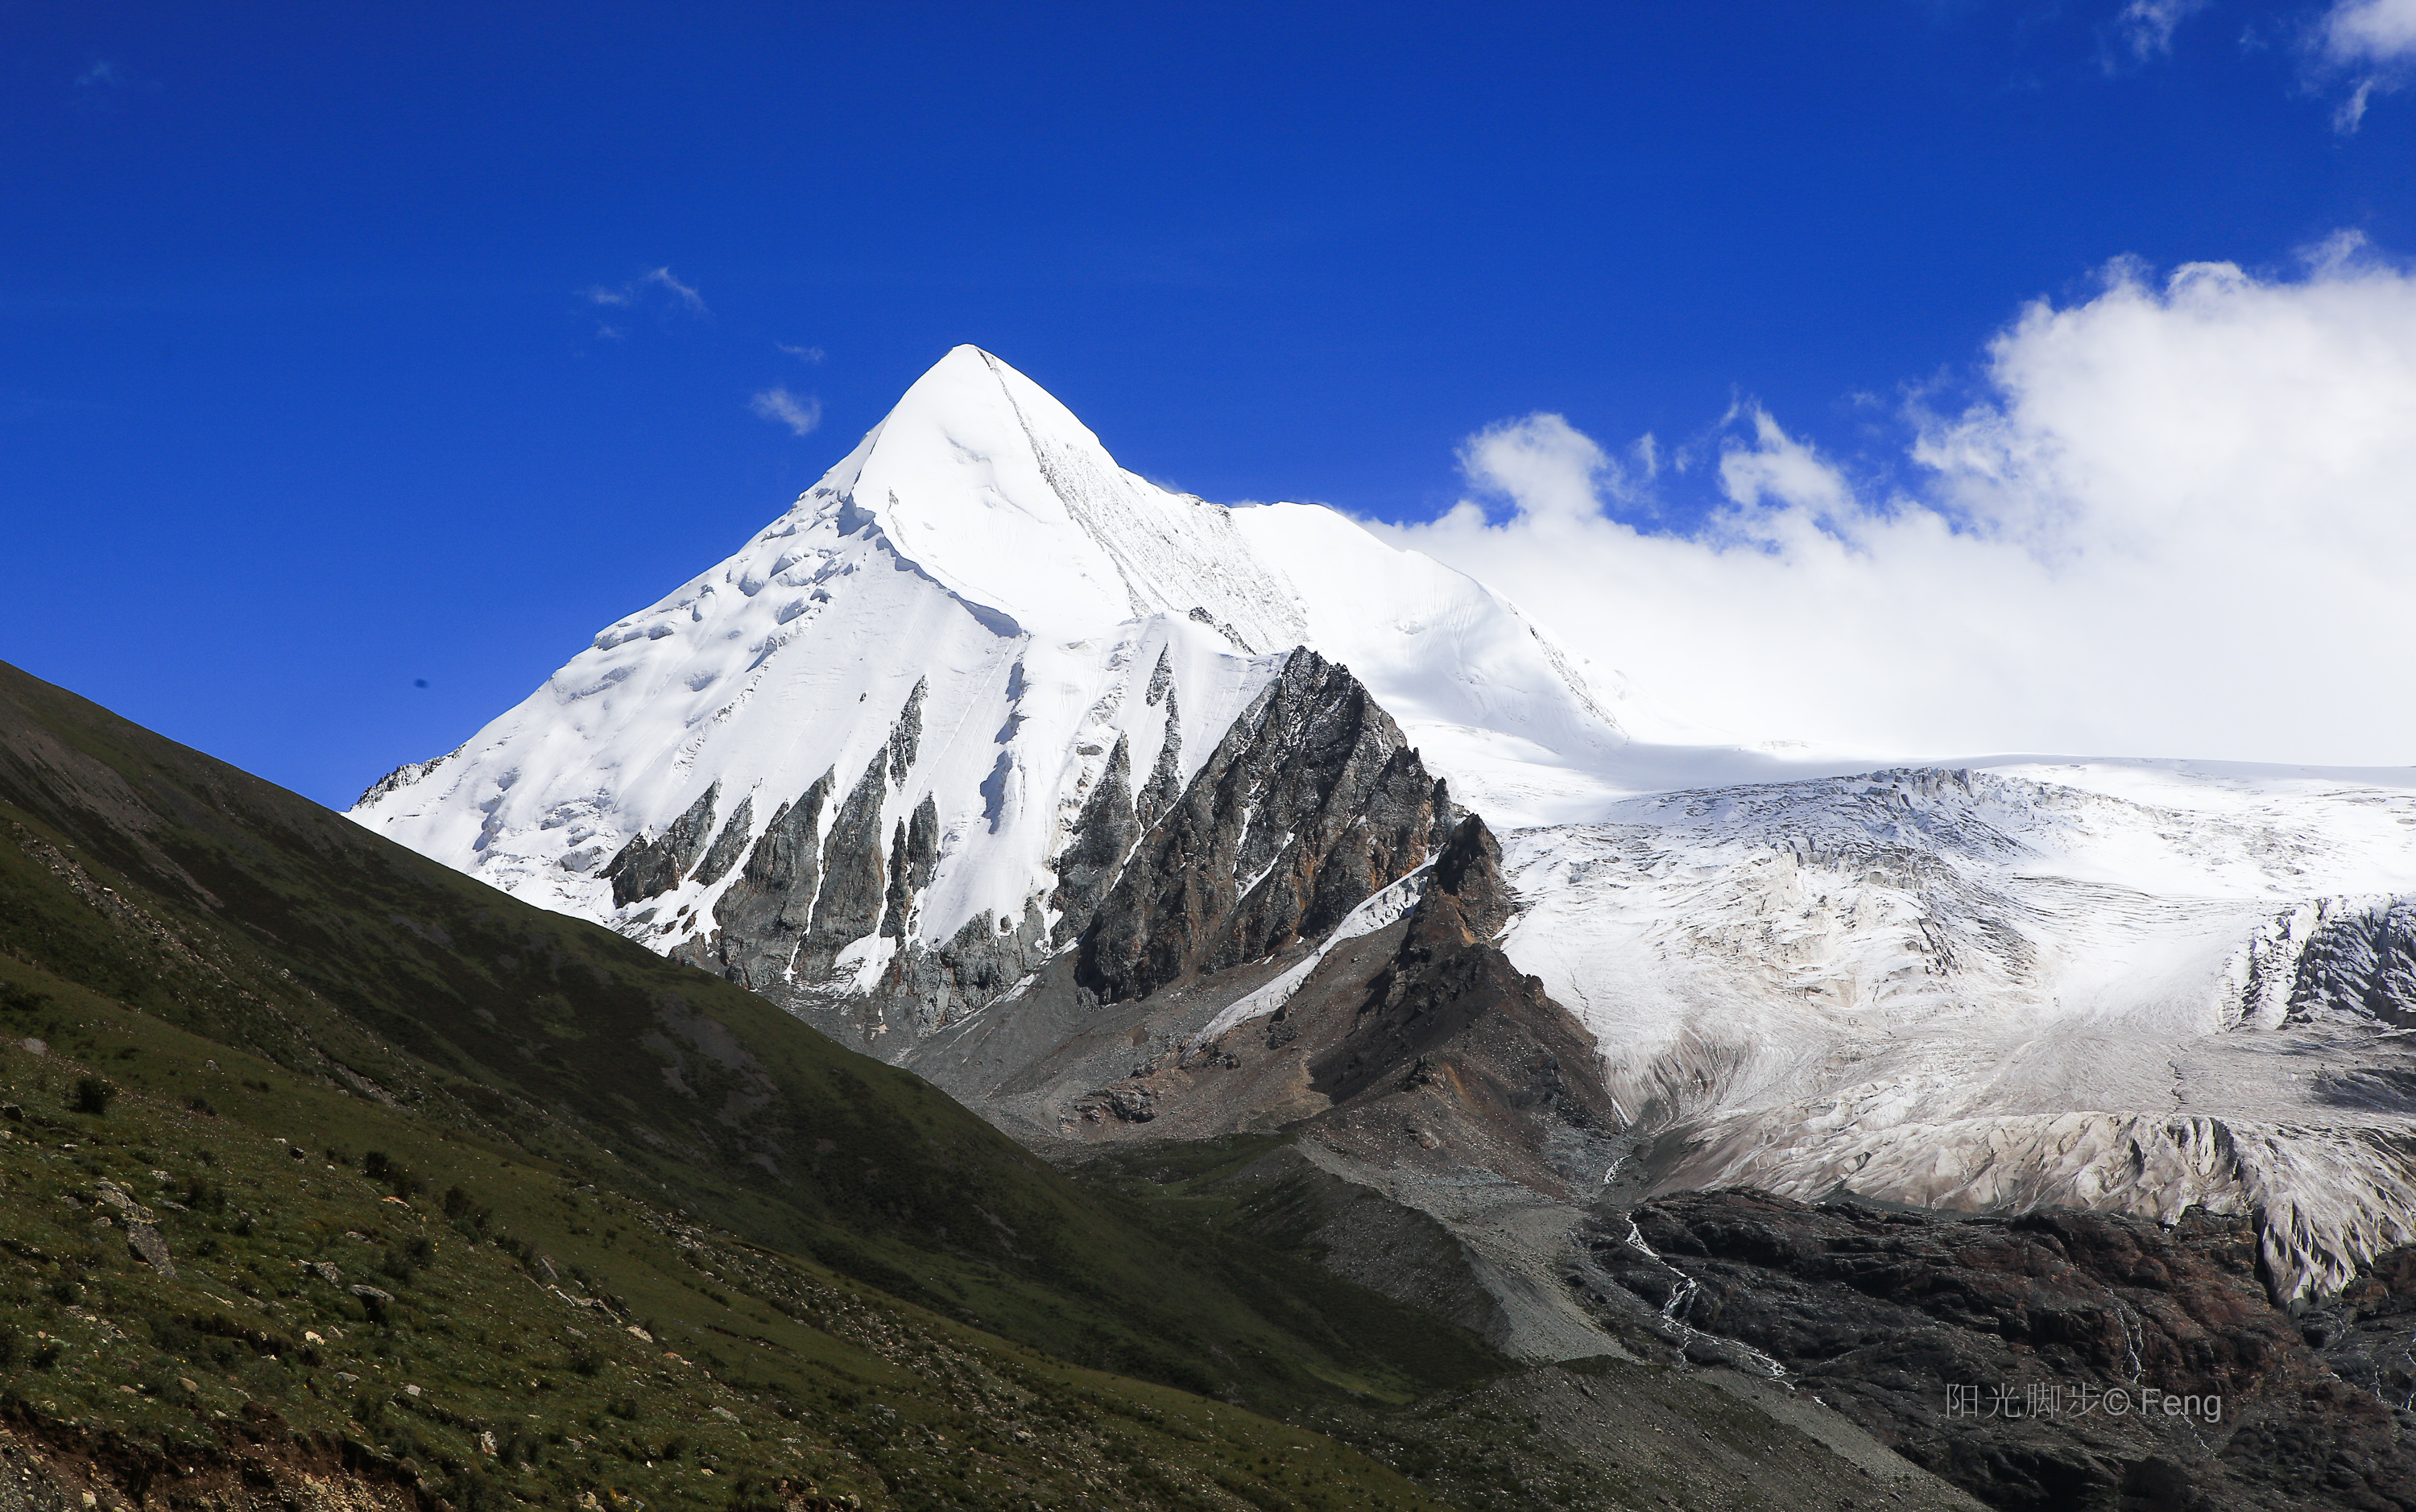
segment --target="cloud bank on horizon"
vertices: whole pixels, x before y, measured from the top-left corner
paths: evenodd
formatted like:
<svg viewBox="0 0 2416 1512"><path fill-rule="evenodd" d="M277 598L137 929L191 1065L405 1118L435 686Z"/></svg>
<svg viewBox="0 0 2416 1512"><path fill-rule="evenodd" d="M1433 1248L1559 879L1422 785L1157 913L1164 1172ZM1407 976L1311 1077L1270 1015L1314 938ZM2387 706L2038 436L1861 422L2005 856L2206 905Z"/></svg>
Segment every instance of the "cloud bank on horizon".
<svg viewBox="0 0 2416 1512"><path fill-rule="evenodd" d="M2317 249L2301 276L2265 278L2223 262L2188 263L2161 277L2134 262L2113 264L2096 296L2064 307L2035 301L1987 346L1983 398L1956 414L1911 410L1898 484L1858 474L1752 404L1740 406L1711 459L1722 503L1700 528L1673 534L1649 526L1674 467L1650 436L1616 456L1552 413L1502 422L1468 440L1460 458L1475 495L1431 523L1370 527L1473 574L1510 596L1600 669L1616 669L1675 710L1752 739L1798 739L1925 756L2024 751L2363 765L2416 764L2410 565L2416 562L2416 279L2345 234Z"/></svg>

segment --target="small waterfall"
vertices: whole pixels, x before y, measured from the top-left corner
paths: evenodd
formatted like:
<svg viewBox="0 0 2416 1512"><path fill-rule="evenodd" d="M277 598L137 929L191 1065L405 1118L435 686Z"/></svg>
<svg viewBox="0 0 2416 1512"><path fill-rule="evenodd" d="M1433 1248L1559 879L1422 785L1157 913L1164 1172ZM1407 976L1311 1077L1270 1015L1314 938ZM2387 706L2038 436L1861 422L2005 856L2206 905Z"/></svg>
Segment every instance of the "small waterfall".
<svg viewBox="0 0 2416 1512"><path fill-rule="evenodd" d="M1714 1340L1742 1355L1774 1382L1791 1391L1795 1388L1784 1367L1771 1356L1742 1342L1696 1328L1683 1317L1700 1289L1699 1281L1671 1265L1650 1247L1632 1218L1625 1244L1652 1261L1676 1280L1672 1295L1660 1310L1659 1316L1679 1333L1682 1356L1684 1341L1698 1338Z"/></svg>
<svg viewBox="0 0 2416 1512"><path fill-rule="evenodd" d="M2144 1337L2144 1329L2128 1305L2117 1301L2116 1311L2123 1330L2128 1381L2136 1385L2143 1374L2143 1365L2138 1351L2138 1343Z"/></svg>

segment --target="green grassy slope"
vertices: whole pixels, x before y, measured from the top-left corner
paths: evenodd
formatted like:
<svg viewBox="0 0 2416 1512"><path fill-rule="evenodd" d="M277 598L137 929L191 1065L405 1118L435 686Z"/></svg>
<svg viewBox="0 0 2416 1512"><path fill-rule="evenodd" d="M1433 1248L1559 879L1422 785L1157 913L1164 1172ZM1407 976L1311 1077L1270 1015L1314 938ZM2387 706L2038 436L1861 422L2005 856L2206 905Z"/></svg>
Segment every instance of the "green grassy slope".
<svg viewBox="0 0 2416 1512"><path fill-rule="evenodd" d="M787 1320L784 1287L851 1296L1006 1370L1110 1370L1294 1415L1321 1403L1390 1404L1484 1377L1502 1363L1470 1337L1273 1253L1191 1245L1084 1192L916 1078L849 1052L730 984L662 960L604 930L527 907L303 801L0 666L0 1033L49 1040L49 1054L7 1053L24 1107L57 1125L13 1145L44 1145L26 1179L92 1182L98 1149L163 1157L113 1181L140 1193L154 1168L189 1182L200 1140L221 1137L225 1162L280 1140L251 1212L281 1262L368 1220L337 1210L370 1201L357 1160L373 1149L423 1184L414 1223L455 1187L454 1218L434 1266L465 1265L456 1306L408 1312L465 1333L464 1297L484 1308L517 1288L570 1314L587 1310L533 1288L531 1253L581 1268L564 1294L681 1328L790 1328L797 1337L738 1357L810 1359L843 1336ZM25 1238L31 1306L96 1260L60 1234ZM101 1119L64 1113L63 1058L128 1090ZM191 1239L275 1270L268 1254L198 1208L162 1221L220 1223ZM735 1257L705 1267L757 1281L699 1284L683 1228ZM79 1216L51 1197L25 1204L12 1177L8 1210L37 1227ZM396 1205L375 1203L378 1265L401 1234ZM1094 1383L1065 1391L1145 1393L1155 1388ZM734 1327L715 1291L754 1321Z"/></svg>
<svg viewBox="0 0 2416 1512"><path fill-rule="evenodd" d="M204 1490L295 1447L317 1447L360 1480L401 1486L461 1507L598 1505L748 1508L808 1505L919 1507L1427 1507L1410 1483L1332 1442L1221 1402L1066 1365L553 1168L337 1093L68 986L38 994L14 979L0 990L11 1031L31 1025L55 1037L38 1054L13 1040L0 1056L0 1412L21 1433L83 1460L131 1498ZM122 1089L96 1115L82 1088L143 1068L192 1087L179 1100ZM138 1256L129 1235L147 1221L167 1248L173 1277ZM415 1175L455 1172L442 1192L421 1190Z"/></svg>

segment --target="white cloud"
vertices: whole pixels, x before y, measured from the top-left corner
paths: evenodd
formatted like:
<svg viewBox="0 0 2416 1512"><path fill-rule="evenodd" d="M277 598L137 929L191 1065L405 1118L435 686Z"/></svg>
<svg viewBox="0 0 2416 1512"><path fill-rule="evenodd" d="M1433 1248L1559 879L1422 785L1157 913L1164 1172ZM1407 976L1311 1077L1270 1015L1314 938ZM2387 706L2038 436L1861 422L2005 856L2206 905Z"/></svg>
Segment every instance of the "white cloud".
<svg viewBox="0 0 2416 1512"><path fill-rule="evenodd" d="M802 437L814 431L821 422L822 407L818 397L794 395L784 386L776 386L752 396L748 404L751 412L763 418L787 426L795 435Z"/></svg>
<svg viewBox="0 0 2416 1512"><path fill-rule="evenodd" d="M2115 19L2115 27L2136 60L2144 61L2170 52L2173 33L2182 22L2205 8L2211 0L2128 0Z"/></svg>
<svg viewBox="0 0 2416 1512"><path fill-rule="evenodd" d="M820 346L802 347L776 341L776 348L782 352L810 364L821 364L825 358L825 353Z"/></svg>
<svg viewBox="0 0 2416 1512"><path fill-rule="evenodd" d="M1461 459L1480 497L1429 525L1378 528L1494 583L1586 655L1683 711L1752 737L1813 739L1926 755L2020 750L2352 763L2416 763L2416 278L2377 262L2352 236L2317 249L2303 277L2262 279L2225 263L2190 263L2159 281L2137 264L2116 264L2098 296L2066 307L2033 304L1988 346L1986 399L1956 415L1910 414L1909 488L1875 487L1754 406L1732 414L1716 468L1722 502L1706 525L1684 536L1637 529L1651 489L1557 415L1499 425L1470 440Z"/></svg>
<svg viewBox="0 0 2416 1512"><path fill-rule="evenodd" d="M2351 65L2393 64L2416 58L2416 0L2337 0L2319 25L2325 52L2336 62Z"/></svg>
<svg viewBox="0 0 2416 1512"><path fill-rule="evenodd" d="M2334 126L2342 131L2354 131L2361 123L2373 95L2400 87L2411 61L2416 61L2416 0L2335 0L2316 26L2316 49L2324 64L2355 78L2349 95L2335 112Z"/></svg>

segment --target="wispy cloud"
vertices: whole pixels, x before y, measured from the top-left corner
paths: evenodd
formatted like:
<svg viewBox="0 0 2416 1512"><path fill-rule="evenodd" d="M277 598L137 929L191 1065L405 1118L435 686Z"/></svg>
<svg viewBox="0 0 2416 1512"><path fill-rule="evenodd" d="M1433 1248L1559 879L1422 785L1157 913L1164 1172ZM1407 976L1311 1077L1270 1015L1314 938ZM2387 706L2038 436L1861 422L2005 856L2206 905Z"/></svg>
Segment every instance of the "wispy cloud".
<svg viewBox="0 0 2416 1512"><path fill-rule="evenodd" d="M2411 64L2416 64L2416 0L2335 0L2316 26L2314 46L2322 65L2348 79L2349 94L2334 112L2334 127L2345 133L2357 130L2375 94L2394 90L2406 82Z"/></svg>
<svg viewBox="0 0 2416 1512"><path fill-rule="evenodd" d="M2416 476L2416 274L2392 267L2352 235L2311 247L2302 275L2262 278L2227 263L2192 263L2159 277L2140 263L2116 263L2094 298L2029 307L1987 346L1985 397L1956 413L1907 412L1904 453L1881 462L1902 483L1877 482L1749 402L1735 409L1715 442L1718 505L1705 524L1675 533L1645 525L1655 490L1677 487L1548 414L1489 427L1462 449L1470 498L1435 523L1378 530L1493 583L1587 656L1696 716L1750 736L1814 739L1930 755L2019 749L2363 764L2416 760L2416 705L2375 695L2375 679L2406 636L2401 563L2416 560L2407 479Z"/></svg>
<svg viewBox="0 0 2416 1512"><path fill-rule="evenodd" d="M797 436L807 436L818 427L822 417L822 404L815 397L795 395L785 386L776 386L752 395L749 403L750 411L760 417L787 427Z"/></svg>
<svg viewBox="0 0 2416 1512"><path fill-rule="evenodd" d="M111 88L123 87L128 81L113 61L102 59L95 62L74 79L75 85L84 88Z"/></svg>
<svg viewBox="0 0 2416 1512"><path fill-rule="evenodd" d="M581 292L581 297L596 306L621 307L632 307L651 291L659 292L671 305L697 316L709 317L711 312L698 289L681 280L666 266L650 270L634 279L616 285L593 285Z"/></svg>
<svg viewBox="0 0 2416 1512"><path fill-rule="evenodd" d="M775 342L777 349L786 354L810 364L821 364L825 358L825 352L818 346L802 347L781 342Z"/></svg>
<svg viewBox="0 0 2416 1512"><path fill-rule="evenodd" d="M657 267L643 276L642 282L657 286L667 291L684 307L700 315L710 313L698 290L681 281L666 267Z"/></svg>
<svg viewBox="0 0 2416 1512"><path fill-rule="evenodd" d="M2128 0L2115 19L2115 31L2135 60L2143 63L2170 52L2175 31L2186 19L2207 8L2212 0Z"/></svg>

